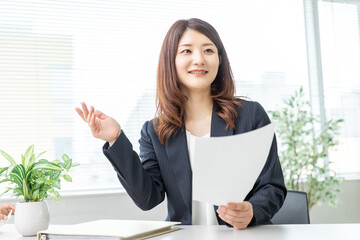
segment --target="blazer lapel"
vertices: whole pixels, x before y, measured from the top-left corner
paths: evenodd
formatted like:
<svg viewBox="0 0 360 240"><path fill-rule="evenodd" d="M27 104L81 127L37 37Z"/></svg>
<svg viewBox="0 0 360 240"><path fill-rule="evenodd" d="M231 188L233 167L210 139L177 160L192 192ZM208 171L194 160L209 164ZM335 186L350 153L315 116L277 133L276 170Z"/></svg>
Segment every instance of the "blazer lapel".
<svg viewBox="0 0 360 240"><path fill-rule="evenodd" d="M169 162L174 175L174 179L176 182L180 191L185 204L191 210L191 205L192 195L192 174L189 157L186 137L185 128L183 128L169 139L168 143L165 147Z"/></svg>
<svg viewBox="0 0 360 240"><path fill-rule="evenodd" d="M215 106L213 109L211 123L211 137L225 136L229 136L234 134L234 130L226 130L226 121L224 120L215 113Z"/></svg>

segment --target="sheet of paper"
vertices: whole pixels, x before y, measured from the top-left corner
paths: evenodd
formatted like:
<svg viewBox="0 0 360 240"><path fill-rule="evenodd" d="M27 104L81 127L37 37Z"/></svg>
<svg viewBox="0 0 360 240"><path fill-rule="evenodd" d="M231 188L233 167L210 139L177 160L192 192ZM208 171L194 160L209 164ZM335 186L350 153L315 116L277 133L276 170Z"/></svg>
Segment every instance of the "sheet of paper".
<svg viewBox="0 0 360 240"><path fill-rule="evenodd" d="M246 133L230 136L206 138L200 138L196 140L193 169L193 200L209 203L215 205L224 205L229 202L242 202L251 189L262 170L267 159L274 135L274 124L271 123L261 128Z"/></svg>

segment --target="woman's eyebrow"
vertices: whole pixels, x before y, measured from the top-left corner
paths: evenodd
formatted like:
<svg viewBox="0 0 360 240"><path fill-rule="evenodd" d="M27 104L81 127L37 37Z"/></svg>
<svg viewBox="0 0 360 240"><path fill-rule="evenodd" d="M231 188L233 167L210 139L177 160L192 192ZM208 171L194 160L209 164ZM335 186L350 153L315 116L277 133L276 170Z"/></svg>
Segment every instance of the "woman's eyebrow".
<svg viewBox="0 0 360 240"><path fill-rule="evenodd" d="M212 43L206 43L204 44L202 45L204 46L216 46Z"/></svg>
<svg viewBox="0 0 360 240"><path fill-rule="evenodd" d="M187 43L183 44L180 44L179 47L184 47L193 46L193 44ZM212 43L205 43L203 44L201 45L203 46L216 46Z"/></svg>

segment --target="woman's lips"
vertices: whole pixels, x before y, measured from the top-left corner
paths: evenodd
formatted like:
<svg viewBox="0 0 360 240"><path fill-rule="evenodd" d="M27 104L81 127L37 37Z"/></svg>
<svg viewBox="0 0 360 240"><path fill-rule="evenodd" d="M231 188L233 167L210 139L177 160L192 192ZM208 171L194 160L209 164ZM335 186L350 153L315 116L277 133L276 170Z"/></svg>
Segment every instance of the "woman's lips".
<svg viewBox="0 0 360 240"><path fill-rule="evenodd" d="M208 71L204 70L192 70L188 72L191 74L193 74L197 76L201 76L205 75Z"/></svg>

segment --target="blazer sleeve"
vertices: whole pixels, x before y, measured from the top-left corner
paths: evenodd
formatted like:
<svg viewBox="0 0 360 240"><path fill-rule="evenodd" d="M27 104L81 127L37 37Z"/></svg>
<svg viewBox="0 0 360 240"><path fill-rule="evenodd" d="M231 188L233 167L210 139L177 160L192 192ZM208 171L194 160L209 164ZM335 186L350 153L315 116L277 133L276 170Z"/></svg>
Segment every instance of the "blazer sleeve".
<svg viewBox="0 0 360 240"><path fill-rule="evenodd" d="M160 169L153 146L152 141L149 135L148 130L149 121L144 123L141 132L141 137L139 141L140 145L140 155L142 160L140 160L139 156L133 149L133 147L123 130L113 145L109 149L109 143L107 142L103 147L103 152L114 168L121 183L135 203L141 210L149 210L156 206L164 200L165 192L164 186L161 175Z"/></svg>
<svg viewBox="0 0 360 240"><path fill-rule="evenodd" d="M266 224L271 223L271 219L281 207L283 203L287 193L286 187L285 187L283 174L278 155L277 148L276 136L274 135L273 141L270 149L269 154L263 169L250 192L245 199L251 203L253 207L253 218L250 225ZM269 124L270 120L266 112L259 103L255 103L255 109L253 117L254 128L256 129Z"/></svg>

